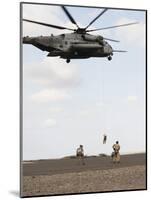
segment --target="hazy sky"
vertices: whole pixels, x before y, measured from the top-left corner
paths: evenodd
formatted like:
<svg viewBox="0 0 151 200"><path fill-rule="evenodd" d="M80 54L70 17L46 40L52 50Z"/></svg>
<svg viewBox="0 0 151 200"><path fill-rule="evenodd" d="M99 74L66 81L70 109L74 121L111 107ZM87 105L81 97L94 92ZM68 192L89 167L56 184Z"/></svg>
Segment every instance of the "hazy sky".
<svg viewBox="0 0 151 200"><path fill-rule="evenodd" d="M96 58L72 60L68 65L65 60L55 57L45 57L48 53L42 51L31 45L23 45L23 159L33 159L56 158L75 154L75 150L80 144L84 145L85 154L89 155L103 153L111 154L112 150L112 146L115 141L119 140L121 147L121 153L145 152L145 51L145 11L136 11L116 10L110 9L93 24L91 28L97 28L138 21L139 24L132 26L95 32L93 34L97 35L99 34L109 38L120 40L120 43L109 42L114 49L123 50L127 50L127 53L115 53L111 62L105 58ZM63 26L74 27L63 12L59 6L51 6L23 4L23 17L29 19ZM67 7L79 25L85 27L102 9L90 8ZM23 35L34 36L67 33L71 31L62 31L34 24L23 22ZM107 144L103 145L102 141L104 132L108 137Z"/></svg>

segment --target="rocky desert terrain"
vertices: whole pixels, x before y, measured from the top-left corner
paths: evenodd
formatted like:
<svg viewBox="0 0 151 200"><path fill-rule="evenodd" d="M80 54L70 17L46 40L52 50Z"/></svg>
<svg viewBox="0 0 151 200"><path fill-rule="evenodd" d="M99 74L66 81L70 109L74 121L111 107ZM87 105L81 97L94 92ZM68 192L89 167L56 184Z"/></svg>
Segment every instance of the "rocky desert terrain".
<svg viewBox="0 0 151 200"><path fill-rule="evenodd" d="M117 164L113 164L109 156L105 157L91 157L85 158L85 165L75 158L69 159L71 158L62 159L31 161L27 161L23 163L23 167L22 188L22 196L26 197L31 196L52 195L67 194L80 193L103 192L127 190L142 190L146 189L146 158L145 154L135 154L131 155L123 155L121 158L121 163Z"/></svg>

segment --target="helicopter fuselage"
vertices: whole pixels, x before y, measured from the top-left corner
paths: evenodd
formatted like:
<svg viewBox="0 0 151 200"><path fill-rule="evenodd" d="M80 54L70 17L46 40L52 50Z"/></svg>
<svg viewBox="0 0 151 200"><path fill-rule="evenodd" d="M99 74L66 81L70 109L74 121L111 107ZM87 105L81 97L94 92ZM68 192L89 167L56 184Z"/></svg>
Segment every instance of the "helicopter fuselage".
<svg viewBox="0 0 151 200"><path fill-rule="evenodd" d="M47 56L52 57L56 56L60 56L60 58L62 58L66 59L66 62L69 63L71 58L72 59L80 59L94 57L107 57L109 61L110 60L112 59L113 52L125 52L127 51L119 50L113 50L112 48L107 41L118 42L120 41L103 37L100 35L96 35L88 34L88 33L101 30L115 28L132 25L137 24L138 24L138 22L134 22L125 24L115 25L101 28L89 29L89 27L105 13L109 9L107 8L102 9L100 13L91 21L89 23L86 27L82 28L80 27L79 26L69 11L65 6L61 6L62 9L70 21L77 28L71 28L63 26L48 23L31 20L27 19L23 19L23 21L40 25L60 30L69 30L73 32L71 33L66 33L55 36L54 37L51 33L51 36L29 37L23 37L23 43L27 44L31 44L40 49L49 52Z"/></svg>
<svg viewBox="0 0 151 200"><path fill-rule="evenodd" d="M57 36L51 35L52 36L47 36L31 37L27 36L23 38L23 43L33 45L41 50L49 52L47 56L52 57L56 56L60 56L60 58L63 58L68 60L71 59L75 59L95 57L106 57L111 58L112 54L113 56L113 51L111 46L104 40L102 36L98 35L92 35L85 33L86 34L78 33L74 32L74 33L61 34Z"/></svg>

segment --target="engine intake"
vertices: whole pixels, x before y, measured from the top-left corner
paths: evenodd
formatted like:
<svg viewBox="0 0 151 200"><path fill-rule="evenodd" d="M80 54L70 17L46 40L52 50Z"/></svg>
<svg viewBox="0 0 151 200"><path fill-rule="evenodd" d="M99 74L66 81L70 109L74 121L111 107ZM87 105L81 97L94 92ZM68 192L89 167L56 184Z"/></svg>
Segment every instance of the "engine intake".
<svg viewBox="0 0 151 200"><path fill-rule="evenodd" d="M90 41L94 41L99 42L103 41L103 37L99 35L100 36L97 36L85 34L86 35L82 35L82 38L85 40Z"/></svg>

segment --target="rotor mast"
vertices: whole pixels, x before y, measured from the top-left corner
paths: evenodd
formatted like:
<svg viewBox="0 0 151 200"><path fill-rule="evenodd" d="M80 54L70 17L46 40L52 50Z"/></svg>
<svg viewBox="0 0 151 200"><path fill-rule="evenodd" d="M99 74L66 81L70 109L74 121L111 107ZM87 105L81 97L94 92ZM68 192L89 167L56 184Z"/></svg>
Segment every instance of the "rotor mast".
<svg viewBox="0 0 151 200"><path fill-rule="evenodd" d="M61 6L62 9L68 18L76 27L75 29L62 26L50 24L42 22L34 21L33 20L23 19L23 21L24 21L37 24L53 28L63 30L67 30L74 31L76 33L81 34L85 34L89 32L99 31L100 30L111 29L121 27L137 24L138 24L138 22L134 22L130 23L117 25L113 26L111 26L100 28L88 30L87 29L97 20L108 10L108 8L104 8L88 25L84 28L79 27L79 26L73 17L70 13L68 9L64 6ZM102 40L105 39L105 40L109 40L115 42L119 42L119 41L107 38L103 38L102 36Z"/></svg>

